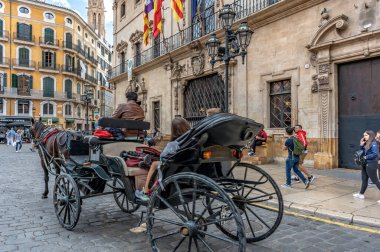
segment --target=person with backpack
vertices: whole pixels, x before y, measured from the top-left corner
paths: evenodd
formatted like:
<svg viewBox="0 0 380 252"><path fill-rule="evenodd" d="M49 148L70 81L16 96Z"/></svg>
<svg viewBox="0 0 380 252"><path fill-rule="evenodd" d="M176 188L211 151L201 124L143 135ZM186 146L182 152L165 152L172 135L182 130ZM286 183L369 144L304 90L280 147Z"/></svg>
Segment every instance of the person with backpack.
<svg viewBox="0 0 380 252"><path fill-rule="evenodd" d="M362 183L361 188L359 192L353 194L353 197L361 199L365 198L364 194L368 186L368 180L370 179L377 187L380 191L380 182L377 175L379 156L379 148L377 142L375 138L375 133L371 130L366 130L363 135L363 137L360 141L360 146L363 151L363 158L365 161L362 165L361 176L362 174ZM380 200L376 201L380 204Z"/></svg>
<svg viewBox="0 0 380 252"><path fill-rule="evenodd" d="M297 134L297 138L301 141L305 149L304 150L301 156L300 155L299 170L302 172L306 175L310 183L313 183L315 178L314 176L309 173L307 169L303 166L304 160L308 152L307 148L308 144L308 142L306 136L306 131L303 130L301 125L296 125L294 128L295 133ZM299 178L297 177L295 177L296 182L298 178L298 182L299 180Z"/></svg>
<svg viewBox="0 0 380 252"><path fill-rule="evenodd" d="M302 180L305 185L305 189L309 189L310 183L299 170L298 168L300 159L300 155L302 155L304 148L303 143L295 136L294 132L294 128L287 127L286 129L286 133L287 133L289 137L285 142L284 147L283 145L283 150L288 150L288 156L286 160L286 183L281 186L284 188L291 188L291 170L293 169L294 173Z"/></svg>

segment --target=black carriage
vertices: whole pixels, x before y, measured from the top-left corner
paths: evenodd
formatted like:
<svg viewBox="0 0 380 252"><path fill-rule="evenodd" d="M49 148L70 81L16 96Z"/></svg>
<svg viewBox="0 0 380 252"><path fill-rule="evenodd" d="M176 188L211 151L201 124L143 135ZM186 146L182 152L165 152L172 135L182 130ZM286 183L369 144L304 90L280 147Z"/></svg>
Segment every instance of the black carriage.
<svg viewBox="0 0 380 252"><path fill-rule="evenodd" d="M204 119L184 135L178 139L179 148L176 153L163 159L160 166L150 182L157 184L147 205L147 232L153 251L182 250L199 251L201 247L209 251L220 250L244 251L247 243L263 240L272 234L281 222L283 211L283 200L278 186L268 174L257 166L241 162L242 150L257 133L261 125L249 119L225 113L220 113ZM62 226L69 230L74 228L79 218L83 198L112 193L118 205L124 212L131 213L137 210L143 203L138 201L134 194L136 187L146 177L147 171L136 167L127 167L125 162L119 155L122 151L133 149L138 143L129 141L117 143L92 137L86 137L85 141L72 144L72 156L65 166L65 173L58 176L54 189L54 204L57 216ZM117 123L117 127L123 127L143 130L149 127L148 123L129 122ZM102 119L100 125L116 127L113 120ZM89 153L81 153L75 150L89 149ZM111 187L111 192L104 192L105 187ZM75 152L81 154L75 156Z"/></svg>

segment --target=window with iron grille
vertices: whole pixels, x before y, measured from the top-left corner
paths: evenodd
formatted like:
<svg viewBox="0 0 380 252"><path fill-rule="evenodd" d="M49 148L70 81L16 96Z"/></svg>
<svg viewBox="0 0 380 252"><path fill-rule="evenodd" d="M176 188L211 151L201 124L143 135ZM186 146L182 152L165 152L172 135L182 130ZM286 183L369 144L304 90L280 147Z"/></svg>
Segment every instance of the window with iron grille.
<svg viewBox="0 0 380 252"><path fill-rule="evenodd" d="M206 116L206 110L212 108L219 108L224 110L224 83L222 79L219 75L213 75L199 78L189 81L189 84L185 87L184 98L185 119L189 121L191 125L195 124Z"/></svg>
<svg viewBox="0 0 380 252"><path fill-rule="evenodd" d="M154 103L153 101L153 112L154 124L154 128L156 129L160 129L160 103L159 101L155 101Z"/></svg>
<svg viewBox="0 0 380 252"><path fill-rule="evenodd" d="M135 44L135 66L137 66L141 65L141 43L139 42Z"/></svg>
<svg viewBox="0 0 380 252"><path fill-rule="evenodd" d="M283 80L270 83L270 128L283 128L291 126L291 80Z"/></svg>

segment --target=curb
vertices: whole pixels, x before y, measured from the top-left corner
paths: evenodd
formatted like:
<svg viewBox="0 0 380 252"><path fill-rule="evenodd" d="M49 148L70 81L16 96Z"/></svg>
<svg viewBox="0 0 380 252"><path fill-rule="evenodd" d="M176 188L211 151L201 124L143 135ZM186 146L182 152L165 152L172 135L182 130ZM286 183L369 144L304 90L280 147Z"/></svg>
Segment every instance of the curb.
<svg viewBox="0 0 380 252"><path fill-rule="evenodd" d="M285 201L284 202L284 207L287 208L300 211L304 211L308 213L310 213L314 216L316 215L320 215L332 218L334 218L346 221L351 225L359 224L362 225L367 225L371 227L373 227L380 228L380 219L363 216L355 215L348 213L341 212L337 211L333 211L325 209L309 206L291 202Z"/></svg>

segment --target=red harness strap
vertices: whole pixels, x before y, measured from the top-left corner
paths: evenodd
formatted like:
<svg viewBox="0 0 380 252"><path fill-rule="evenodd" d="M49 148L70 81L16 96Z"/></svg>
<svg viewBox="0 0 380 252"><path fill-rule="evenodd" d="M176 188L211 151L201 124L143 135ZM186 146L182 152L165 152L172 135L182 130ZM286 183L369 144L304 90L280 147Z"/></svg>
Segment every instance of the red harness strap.
<svg viewBox="0 0 380 252"><path fill-rule="evenodd" d="M47 134L43 140L43 144L46 144L46 142L50 136L51 136L58 132L60 130L55 130Z"/></svg>

